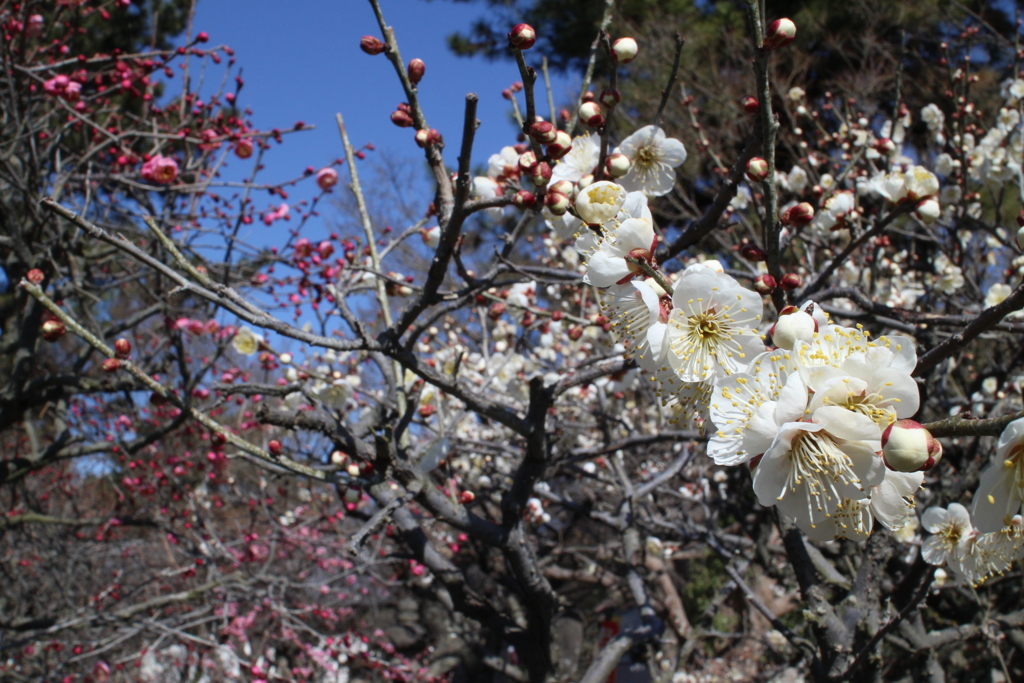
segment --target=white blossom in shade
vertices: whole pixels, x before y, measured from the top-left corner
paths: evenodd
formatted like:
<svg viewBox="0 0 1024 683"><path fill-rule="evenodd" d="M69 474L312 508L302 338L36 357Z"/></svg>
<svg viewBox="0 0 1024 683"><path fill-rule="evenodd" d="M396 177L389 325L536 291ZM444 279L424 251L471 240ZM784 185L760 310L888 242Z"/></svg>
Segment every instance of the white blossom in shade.
<svg viewBox="0 0 1024 683"><path fill-rule="evenodd" d="M622 285L614 285L607 290L609 301L606 308L613 329L622 337L628 355L633 357L642 369L653 372L665 364L668 309L671 304L666 292L652 279L634 280Z"/></svg>
<svg viewBox="0 0 1024 683"><path fill-rule="evenodd" d="M924 472L901 473L886 468L883 481L871 489L869 508L874 518L891 531L898 531L908 524L912 518L916 522L914 496L915 492L920 488L924 478Z"/></svg>
<svg viewBox="0 0 1024 683"><path fill-rule="evenodd" d="M849 191L839 191L826 201L822 209L817 212L812 220L811 227L819 231L829 230L838 225L843 224L848 214L855 209L856 204L854 192Z"/></svg>
<svg viewBox="0 0 1024 683"><path fill-rule="evenodd" d="M496 180L510 178L518 175L519 170L518 161L520 155L512 146L504 146L499 153L493 154L489 157L488 164L488 177Z"/></svg>
<svg viewBox="0 0 1024 683"><path fill-rule="evenodd" d="M739 285L732 277L698 264L687 269L674 286L673 309L668 321L670 350L669 360L681 380L688 382L712 380L741 371L759 353L765 350L763 342L757 330L763 312L763 303L760 295Z"/></svg>
<svg viewBox="0 0 1024 683"><path fill-rule="evenodd" d="M879 428L869 417L835 406L826 406L813 411L809 421L789 422L781 426L772 444L756 464L753 476L754 491L763 506L777 506L782 514L793 521L813 540L830 540L838 536L852 538L870 529L870 517L865 507L858 502L870 497L869 490L883 481L886 467L876 452L880 449Z"/></svg>
<svg viewBox="0 0 1024 683"><path fill-rule="evenodd" d="M1012 287L1004 283L994 283L989 289L986 295L984 303L985 307L989 308L997 305L1006 299L1013 291Z"/></svg>
<svg viewBox="0 0 1024 683"><path fill-rule="evenodd" d="M798 166L793 166L787 176L788 185L790 190L797 195L802 194L807 187L809 180L808 176L805 170Z"/></svg>
<svg viewBox="0 0 1024 683"><path fill-rule="evenodd" d="M584 281L598 287L609 287L616 284L624 284L644 271L640 266L626 260L630 258L653 263L653 254L656 247L656 237L651 224L641 219L627 219L613 232L601 239L597 249L590 257Z"/></svg>
<svg viewBox="0 0 1024 683"><path fill-rule="evenodd" d="M961 504L953 503L946 509L935 507L929 508L922 517L922 525L934 535L925 540L922 551L923 557L929 564L938 565L945 562L959 579L973 585L978 585L993 576L1004 572L1014 560L1020 558L1022 545L1020 516L1007 518L1006 524L993 532L983 533L972 524L971 516Z"/></svg>
<svg viewBox="0 0 1024 683"><path fill-rule="evenodd" d="M253 355L259 348L260 344L264 341L262 336L254 333L250 328L243 326L236 333L232 340L232 345L237 352L243 355Z"/></svg>
<svg viewBox="0 0 1024 683"><path fill-rule="evenodd" d="M948 176L951 174L958 164L955 165L953 158L947 153L942 153L936 157L934 166L936 173L942 176Z"/></svg>
<svg viewBox="0 0 1024 683"><path fill-rule="evenodd" d="M490 199L495 198L501 195L501 187L497 181L489 177L483 176L478 176L473 178L472 189L472 194L475 199ZM487 215L496 220L501 218L503 214L503 207L494 207L487 210Z"/></svg>
<svg viewBox="0 0 1024 683"><path fill-rule="evenodd" d="M794 86L788 91L787 95L790 100L794 102L799 102L805 97L806 93L803 89L797 86Z"/></svg>
<svg viewBox="0 0 1024 683"><path fill-rule="evenodd" d="M939 254L933 261L934 267L938 277L936 281L936 287L942 292L946 294L951 294L964 286L965 282L961 268L953 263L943 254Z"/></svg>
<svg viewBox="0 0 1024 683"><path fill-rule="evenodd" d="M944 123L944 112L936 105L933 103L924 107L921 112L921 120L925 123L929 130L934 133L942 130Z"/></svg>
<svg viewBox="0 0 1024 683"><path fill-rule="evenodd" d="M874 192L893 203L898 203L906 197L907 191L904 178L904 174L898 171L894 171L890 173L878 173L868 180L858 182L858 193Z"/></svg>
<svg viewBox="0 0 1024 683"><path fill-rule="evenodd" d="M904 179L907 195L912 199L918 200L937 195L939 191L939 182L936 176L927 169L921 166L913 166L904 173Z"/></svg>
<svg viewBox="0 0 1024 683"><path fill-rule="evenodd" d="M581 135L574 138L569 152L559 160L552 170L552 183L562 180L567 180L574 183L579 182L583 176L593 174L600 158L600 138L598 134L594 133L588 135Z"/></svg>
<svg viewBox="0 0 1024 683"><path fill-rule="evenodd" d="M729 206L734 210L741 211L747 209L752 198L751 191L745 182L737 187L736 195L730 200Z"/></svg>
<svg viewBox="0 0 1024 683"><path fill-rule="evenodd" d="M631 191L641 191L650 196L661 196L670 193L675 184L675 168L683 164L687 157L686 149L678 139L667 138L662 128L648 124L625 139L615 151L626 155L631 161L630 171L620 179L621 184Z"/></svg>
<svg viewBox="0 0 1024 683"><path fill-rule="evenodd" d="M751 363L746 372L734 374L717 382L710 401L710 417L716 428L708 443L707 452L719 465L737 465L765 452L771 445L783 424L802 419L808 402L808 393L788 351L776 350L759 354Z"/></svg>
<svg viewBox="0 0 1024 683"><path fill-rule="evenodd" d="M976 524L982 532L994 532L1007 525L1014 515L1020 514L1024 492L1024 417L1012 422L1005 428L1000 436L995 456L990 464L981 474L979 484L974 497L973 512Z"/></svg>
<svg viewBox="0 0 1024 683"><path fill-rule="evenodd" d="M1002 130L1009 131L1016 128L1020 121L1020 116L1017 110L1012 108L1001 108L997 118L997 124Z"/></svg>
<svg viewBox="0 0 1024 683"><path fill-rule="evenodd" d="M1006 99L1009 104L1015 104L1017 100L1024 98L1024 80L1018 78L1014 79L1008 79L1001 84L1001 94Z"/></svg>
<svg viewBox="0 0 1024 683"><path fill-rule="evenodd" d="M977 534L971 522L970 514L965 507L957 503L952 503L946 508L932 507L925 511L922 517L922 526L933 535L926 540L922 547L922 558L931 565L938 565L948 563L953 567L969 550L969 544Z"/></svg>

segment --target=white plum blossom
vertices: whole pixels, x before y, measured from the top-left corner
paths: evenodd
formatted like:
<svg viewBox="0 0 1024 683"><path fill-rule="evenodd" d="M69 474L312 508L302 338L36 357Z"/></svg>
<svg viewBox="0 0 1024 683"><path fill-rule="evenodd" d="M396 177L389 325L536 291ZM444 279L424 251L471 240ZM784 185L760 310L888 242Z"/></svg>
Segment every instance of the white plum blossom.
<svg viewBox="0 0 1024 683"><path fill-rule="evenodd" d="M989 308L997 305L1006 299L1012 293L1013 289L1011 286L1004 283L994 283L989 289L986 295L984 303L985 307Z"/></svg>
<svg viewBox="0 0 1024 683"><path fill-rule="evenodd" d="M996 452L991 464L982 472L973 505L973 513L979 529L984 532L994 532L1006 525L1013 516L1020 513L1024 494L1024 417L1012 422L1005 428L1000 436Z"/></svg>
<svg viewBox="0 0 1024 683"><path fill-rule="evenodd" d="M569 152L559 160L552 170L551 183L565 179L576 184L585 176L593 173L600 159L600 137L595 133L588 135L581 135L574 138Z"/></svg>
<svg viewBox="0 0 1024 683"><path fill-rule="evenodd" d="M597 249L590 257L584 281L598 287L607 287L617 284L623 284L643 272L642 268L626 259L636 259L653 265L653 253L656 247L657 240L651 224L641 219L632 218L623 222L613 231L602 238Z"/></svg>
<svg viewBox="0 0 1024 683"><path fill-rule="evenodd" d="M624 140L614 152L627 155L631 163L629 172L619 180L628 191L641 191L650 196L660 196L670 193L675 184L675 168L683 164L687 157L686 149L680 141L674 138L667 138L664 131L659 126L649 125L638 130Z"/></svg>

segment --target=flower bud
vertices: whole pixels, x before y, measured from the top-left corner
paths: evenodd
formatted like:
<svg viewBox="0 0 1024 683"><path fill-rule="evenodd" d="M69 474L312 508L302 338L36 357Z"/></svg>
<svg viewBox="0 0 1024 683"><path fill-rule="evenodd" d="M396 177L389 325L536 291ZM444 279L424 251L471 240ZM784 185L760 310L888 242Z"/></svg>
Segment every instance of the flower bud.
<svg viewBox="0 0 1024 683"><path fill-rule="evenodd" d="M1024 227L1020 227L1018 231L1016 237L1017 243L1019 248L1024 252Z"/></svg>
<svg viewBox="0 0 1024 683"><path fill-rule="evenodd" d="M625 154L615 153L608 156L605 161L605 169L608 175L613 178L620 178L628 173L631 165L630 159Z"/></svg>
<svg viewBox="0 0 1024 683"><path fill-rule="evenodd" d="M360 49L370 55L377 55L384 51L385 45L383 42L374 36L366 35L361 38L360 43Z"/></svg>
<svg viewBox="0 0 1024 683"><path fill-rule="evenodd" d="M779 281L779 286L785 291L791 291L801 287L802 281L800 277L794 273L785 273Z"/></svg>
<svg viewBox="0 0 1024 683"><path fill-rule="evenodd" d="M592 101L585 102L580 106L579 113L580 121L585 125L589 127L596 128L602 126L605 121L602 108L598 103Z"/></svg>
<svg viewBox="0 0 1024 683"><path fill-rule="evenodd" d="M797 310L785 315L781 315L770 331L773 343L778 347L787 350L792 350L797 341L812 342L814 334L817 330L817 323L812 316L803 311Z"/></svg>
<svg viewBox="0 0 1024 683"><path fill-rule="evenodd" d="M390 117L392 122L397 126L405 128L414 126L413 120L410 114L400 109L393 112Z"/></svg>
<svg viewBox="0 0 1024 683"><path fill-rule="evenodd" d="M513 203L517 208L525 210L532 209L536 204L536 197L534 193L524 190L520 190L513 196Z"/></svg>
<svg viewBox="0 0 1024 683"><path fill-rule="evenodd" d="M561 158L571 151L572 143L572 138L566 131L558 130L553 141L546 146L547 155L556 160Z"/></svg>
<svg viewBox="0 0 1024 683"><path fill-rule="evenodd" d="M793 21L787 18L782 18L776 20L769 25L768 30L765 36L763 45L765 50L774 50L782 47L792 42L796 34L796 27Z"/></svg>
<svg viewBox="0 0 1024 683"><path fill-rule="evenodd" d="M443 143L443 139L439 132L435 129L431 128L418 130L415 135L415 139L416 143L419 147L424 148L430 145L441 144Z"/></svg>
<svg viewBox="0 0 1024 683"><path fill-rule="evenodd" d="M282 451L282 445L280 441L275 439L269 441L267 445L267 449L271 455L279 455Z"/></svg>
<svg viewBox="0 0 1024 683"><path fill-rule="evenodd" d="M557 130L550 122L544 121L536 121L530 127L530 136L537 142L541 144L548 144L554 142L557 136Z"/></svg>
<svg viewBox="0 0 1024 683"><path fill-rule="evenodd" d="M626 64L632 61L636 56L638 52L638 45L634 38L628 37L623 37L614 41L611 47L612 54L616 62L622 64Z"/></svg>
<svg viewBox="0 0 1024 683"><path fill-rule="evenodd" d="M1022 209L1018 215L1016 219L1016 222L1019 228L1024 227L1024 209Z"/></svg>
<svg viewBox="0 0 1024 683"><path fill-rule="evenodd" d="M440 242L441 234L441 230L439 226L434 226L430 228L421 228L421 238L426 246L431 249L436 249Z"/></svg>
<svg viewBox="0 0 1024 683"><path fill-rule="evenodd" d="M918 422L908 419L902 419L894 422L883 431L881 438L883 459L887 467L897 472L914 472L930 470L941 460L943 450L941 444Z"/></svg>
<svg viewBox="0 0 1024 683"><path fill-rule="evenodd" d="M326 191L333 187L338 181L338 174L335 169L328 167L320 170L316 175L316 181L318 186L322 191Z"/></svg>
<svg viewBox="0 0 1024 683"><path fill-rule="evenodd" d="M235 143L234 151L236 156L241 159L246 159L252 156L254 150L254 146L252 140L248 138L244 138Z"/></svg>
<svg viewBox="0 0 1024 683"><path fill-rule="evenodd" d="M419 83L425 74L425 65L424 61L418 58L410 60L407 67L407 75L411 83L415 85Z"/></svg>
<svg viewBox="0 0 1024 683"><path fill-rule="evenodd" d="M627 193L623 187L615 183L607 181L599 181L579 191L575 201L575 206L577 214L586 224L599 225L615 217L625 202Z"/></svg>
<svg viewBox="0 0 1024 683"><path fill-rule="evenodd" d="M575 189L574 185L571 181L563 179L555 182L550 185L548 189L550 191L559 192L571 198L575 196Z"/></svg>
<svg viewBox="0 0 1024 683"><path fill-rule="evenodd" d="M777 283L774 277L769 274L762 274L753 280L753 288L759 293L763 295L769 295L776 289Z"/></svg>
<svg viewBox="0 0 1024 683"><path fill-rule="evenodd" d="M746 168L746 177L753 182L762 182L768 177L769 171L768 163L765 159L758 157L753 157L748 162Z"/></svg>
<svg viewBox="0 0 1024 683"><path fill-rule="evenodd" d="M916 208L916 214L924 223L933 223L941 216L941 208L939 203L935 198L930 198L919 203Z"/></svg>
<svg viewBox="0 0 1024 683"><path fill-rule="evenodd" d="M538 162L530 167L528 174L534 185L541 187L545 187L551 179L552 171L550 164L546 162Z"/></svg>
<svg viewBox="0 0 1024 683"><path fill-rule="evenodd" d="M520 23L513 27L512 31L508 33L509 44L515 49L526 50L534 46L537 37L535 29L531 26L524 23Z"/></svg>
<svg viewBox="0 0 1024 683"><path fill-rule="evenodd" d="M66 334L66 326L60 320L52 319L42 323L41 329L43 338L47 341L53 342L58 340Z"/></svg>
<svg viewBox="0 0 1024 683"><path fill-rule="evenodd" d="M759 262L765 261L767 257L765 250L753 243L746 243L741 247L740 252L741 256L748 261Z"/></svg>
<svg viewBox="0 0 1024 683"><path fill-rule="evenodd" d="M116 357L123 360L129 358L131 353L132 347L131 343L127 339L119 338L115 341L114 346Z"/></svg>
<svg viewBox="0 0 1024 683"><path fill-rule="evenodd" d="M39 269L34 268L29 270L25 277L30 283L39 285L38 284L42 283L45 278L44 273Z"/></svg>
<svg viewBox="0 0 1024 683"><path fill-rule="evenodd" d="M339 450L336 450L331 453L330 459L332 464L339 466L343 465L347 460L347 455L343 452Z"/></svg>
<svg viewBox="0 0 1024 683"><path fill-rule="evenodd" d="M121 361L115 358L107 358L102 363L101 367L104 372L111 373L115 372L121 368Z"/></svg>
<svg viewBox="0 0 1024 683"><path fill-rule="evenodd" d="M814 209L808 202L802 202L784 211L780 219L783 225L791 225L799 227L809 224L813 220L814 214Z"/></svg>
<svg viewBox="0 0 1024 683"><path fill-rule="evenodd" d="M464 504L472 503L475 499L475 494L471 491L462 491L460 495L460 501Z"/></svg>
<svg viewBox="0 0 1024 683"><path fill-rule="evenodd" d="M488 308L488 317L493 320L497 320L504 314L507 309L507 304L500 302L495 302Z"/></svg>
<svg viewBox="0 0 1024 683"><path fill-rule="evenodd" d="M528 174L531 167L537 163L537 156L531 151L526 151L521 154L518 159L518 163L521 174Z"/></svg>
<svg viewBox="0 0 1024 683"><path fill-rule="evenodd" d="M577 191L581 190L593 184L595 180L593 174L584 174L576 184L577 186Z"/></svg>
<svg viewBox="0 0 1024 683"><path fill-rule="evenodd" d="M614 89L605 89L599 96L598 100L606 109L611 109L621 102L621 96L618 90Z"/></svg>
<svg viewBox="0 0 1024 683"><path fill-rule="evenodd" d="M545 205L553 215L558 216L564 215L567 211L572 201L565 195L559 192L549 191L546 195L544 201Z"/></svg>
<svg viewBox="0 0 1024 683"><path fill-rule="evenodd" d="M760 104L757 98L752 96L744 96L741 101L741 105L745 112L749 114L755 114L759 112L760 108Z"/></svg>

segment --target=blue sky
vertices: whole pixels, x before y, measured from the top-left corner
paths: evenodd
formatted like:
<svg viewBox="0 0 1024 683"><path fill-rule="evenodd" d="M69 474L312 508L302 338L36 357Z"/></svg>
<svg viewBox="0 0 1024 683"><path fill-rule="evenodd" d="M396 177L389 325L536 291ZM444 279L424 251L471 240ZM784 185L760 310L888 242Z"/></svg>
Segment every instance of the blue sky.
<svg viewBox="0 0 1024 683"><path fill-rule="evenodd" d="M396 128L388 117L405 95L385 55L368 56L359 49L359 40L365 34L381 35L369 3L364 0L199 0L193 31L207 31L211 45L225 44L234 49L246 83L239 103L254 110L253 122L261 128L286 127L299 120L317 126L315 131L290 136L266 158L270 181L297 176L308 165L318 168L343 155L333 115L339 111L344 115L350 138L356 147L368 142L419 163L424 155L413 143L413 130ZM508 117L509 103L501 97L501 90L520 78L514 63L457 58L448 51L444 38L455 30L465 30L485 9L484 5L420 0L381 0L384 16L395 31L403 59L423 58L427 72L419 87L421 100L429 124L445 135L445 160L454 167L459 148L465 93L476 92L480 97L478 117L481 121L473 156L474 164L482 164L503 146L514 143L515 130ZM556 103L568 101L570 79L555 76ZM539 65L539 56L527 53L528 61ZM539 113L548 114L545 104Z"/></svg>

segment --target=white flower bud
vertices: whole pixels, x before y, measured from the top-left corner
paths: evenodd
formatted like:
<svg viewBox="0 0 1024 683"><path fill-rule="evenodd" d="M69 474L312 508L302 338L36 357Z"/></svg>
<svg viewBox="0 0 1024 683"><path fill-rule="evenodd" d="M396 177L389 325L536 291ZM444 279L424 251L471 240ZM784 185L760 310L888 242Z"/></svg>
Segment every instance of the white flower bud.
<svg viewBox="0 0 1024 683"><path fill-rule="evenodd" d="M589 224L601 224L615 217L623 205L626 199L626 190L621 186L615 183L607 181L601 181L592 184L580 191L576 198L575 207L580 219Z"/></svg>
<svg viewBox="0 0 1024 683"><path fill-rule="evenodd" d="M293 359L292 354L286 352L279 355L279 361L283 364L287 365L291 363Z"/></svg>
<svg viewBox="0 0 1024 683"><path fill-rule="evenodd" d="M817 329L817 324L811 315L800 310L781 316L771 330L772 341L777 347L787 350L792 350L797 341L812 342L814 333Z"/></svg>
<svg viewBox="0 0 1024 683"><path fill-rule="evenodd" d="M597 128L603 125L605 121L602 108L597 102L592 101L585 102L580 106L579 113L579 118L582 123L588 127Z"/></svg>
<svg viewBox="0 0 1024 683"><path fill-rule="evenodd" d="M628 37L624 37L616 40L612 45L612 53L616 61L621 64L627 64L635 58L638 52L638 45L634 38Z"/></svg>
<svg viewBox="0 0 1024 683"><path fill-rule="evenodd" d="M905 419L893 423L883 431L881 439L884 463L891 469L900 472L914 472L928 470L935 466L941 459L943 450L941 444L933 437L929 431L916 421Z"/></svg>
<svg viewBox="0 0 1024 683"><path fill-rule="evenodd" d="M941 208L939 202L934 199L927 199L917 205L916 212L919 218L926 223L931 223L937 221L941 214Z"/></svg>
<svg viewBox="0 0 1024 683"><path fill-rule="evenodd" d="M605 165L607 173L614 178L618 178L626 175L629 171L631 164L630 159L624 154L617 153L607 156Z"/></svg>

